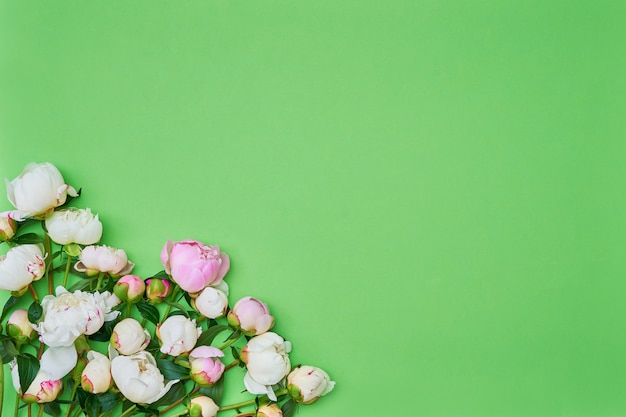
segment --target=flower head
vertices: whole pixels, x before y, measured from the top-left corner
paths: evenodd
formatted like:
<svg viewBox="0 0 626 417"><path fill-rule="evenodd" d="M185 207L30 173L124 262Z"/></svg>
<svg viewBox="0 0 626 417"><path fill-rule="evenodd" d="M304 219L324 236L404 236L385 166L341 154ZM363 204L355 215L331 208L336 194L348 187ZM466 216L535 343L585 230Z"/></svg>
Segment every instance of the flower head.
<svg viewBox="0 0 626 417"><path fill-rule="evenodd" d="M38 280L45 274L45 257L41 246L36 244L24 244L12 248L4 255L0 255L0 290L16 291L20 291L25 288L34 281Z"/></svg>
<svg viewBox="0 0 626 417"><path fill-rule="evenodd" d="M92 214L91 209L87 209L67 208L69 209L59 210L54 212L45 220L45 224L51 239L56 243L62 245L67 245L71 243L77 243L83 245L91 245L99 241L102 235L102 224L99 220L97 215Z"/></svg>
<svg viewBox="0 0 626 417"><path fill-rule="evenodd" d="M197 396L191 399L189 407L189 417L215 417L219 409L219 408L211 398L207 396Z"/></svg>
<svg viewBox="0 0 626 417"><path fill-rule="evenodd" d="M190 373L192 380L203 387L211 387L220 379L225 369L224 364L217 358L225 356L223 352L217 348L210 346L201 346L192 350L189 354L189 360L191 368Z"/></svg>
<svg viewBox="0 0 626 417"><path fill-rule="evenodd" d="M107 273L115 277L129 274L135 265L128 260L127 256L124 250L103 245L101 246L88 246L83 249L79 257L79 262L76 262L75 269L80 272L84 272L90 276L94 276L101 272Z"/></svg>
<svg viewBox="0 0 626 417"><path fill-rule="evenodd" d="M275 333L271 332L267 332L258 336L253 337L241 351L241 358L246 365L247 371L244 377L244 384L249 393L256 394L267 394L270 399L276 401L276 397L271 386L278 383L283 380L290 370L290 362L288 354L291 349L290 343L285 341L282 337Z"/></svg>
<svg viewBox="0 0 626 417"><path fill-rule="evenodd" d="M228 314L228 322L234 327L240 328L244 334L250 336L262 334L269 330L274 325L274 317L269 314L269 310L266 304L257 299L248 296L241 299L236 303Z"/></svg>
<svg viewBox="0 0 626 417"><path fill-rule="evenodd" d="M287 377L287 386L290 396L297 402L304 404L310 404L314 402L322 396L333 390L335 382L330 380L330 378L326 372L319 368L305 365L296 367Z"/></svg>
<svg viewBox="0 0 626 417"><path fill-rule="evenodd" d="M196 326L196 322L180 315L177 315L169 317L157 327L156 332L157 336L161 342L160 352L174 356L189 352L193 349L201 333L201 328Z"/></svg>

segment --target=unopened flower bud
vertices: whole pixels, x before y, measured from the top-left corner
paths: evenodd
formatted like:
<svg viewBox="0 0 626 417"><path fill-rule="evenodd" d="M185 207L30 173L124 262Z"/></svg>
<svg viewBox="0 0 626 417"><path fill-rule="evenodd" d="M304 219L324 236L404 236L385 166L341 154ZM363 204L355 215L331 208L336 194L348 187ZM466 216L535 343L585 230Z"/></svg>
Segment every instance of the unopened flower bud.
<svg viewBox="0 0 626 417"><path fill-rule="evenodd" d="M168 297L172 290L172 285L170 281L166 279L155 278L151 278L146 281L146 297L151 304L157 304L162 302Z"/></svg>
<svg viewBox="0 0 626 417"><path fill-rule="evenodd" d="M11 218L8 214L2 214L0 217L0 242L8 240L12 238L15 234L17 230L17 222Z"/></svg>
<svg viewBox="0 0 626 417"><path fill-rule="evenodd" d="M18 341L18 343L23 344L27 343L36 337L36 333L28 319L28 310L20 309L13 312L9 318L7 324L7 333Z"/></svg>
<svg viewBox="0 0 626 417"><path fill-rule="evenodd" d="M192 350L189 355L189 362L191 367L190 372L191 379L199 385L203 387L211 387L220 379L225 369L224 364L217 358L225 356L223 352L217 348L210 346L201 346Z"/></svg>
<svg viewBox="0 0 626 417"><path fill-rule="evenodd" d="M237 302L227 316L228 322L232 327L240 328L245 335L250 336L259 335L268 331L274 325L274 318L269 314L269 310L266 304L257 299L250 297L244 297Z"/></svg>
<svg viewBox="0 0 626 417"><path fill-rule="evenodd" d="M142 299L146 286L144 282L140 277L133 275L125 275L117 281L113 289L114 293L123 301L126 301L130 303L135 303Z"/></svg>
<svg viewBox="0 0 626 417"><path fill-rule="evenodd" d="M211 398L207 396L198 396L191 399L189 407L189 413L190 417L215 417L219 409L219 408Z"/></svg>
<svg viewBox="0 0 626 417"><path fill-rule="evenodd" d="M81 386L84 390L93 394L98 394L108 391L112 384L111 365L109 358L95 351L90 351L87 355L89 362L82 372L81 381Z"/></svg>
<svg viewBox="0 0 626 417"><path fill-rule="evenodd" d="M271 403L273 404L269 404L261 405L257 410L256 417L280 417L284 416L280 408L277 403Z"/></svg>
<svg viewBox="0 0 626 417"><path fill-rule="evenodd" d="M310 404L314 402L320 397L327 394L334 388L335 382L331 380L327 373L321 369L311 366L300 366L295 368L287 377L287 388L291 397L297 402L304 404Z"/></svg>
<svg viewBox="0 0 626 417"><path fill-rule="evenodd" d="M150 341L150 335L148 331L142 327L138 321L132 318L126 318L115 325L110 340L111 345L117 349L120 354L125 355L131 355L140 351L146 348Z"/></svg>
<svg viewBox="0 0 626 417"><path fill-rule="evenodd" d="M193 307L204 316L211 319L222 317L225 315L228 305L228 301L227 294L222 290L212 287L206 287L196 298L192 298L191 301Z"/></svg>

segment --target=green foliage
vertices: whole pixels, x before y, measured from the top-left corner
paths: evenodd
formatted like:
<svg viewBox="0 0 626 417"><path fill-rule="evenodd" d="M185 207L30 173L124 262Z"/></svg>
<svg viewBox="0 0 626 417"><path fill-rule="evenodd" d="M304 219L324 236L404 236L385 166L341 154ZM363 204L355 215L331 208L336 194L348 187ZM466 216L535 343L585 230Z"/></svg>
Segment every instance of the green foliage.
<svg viewBox="0 0 626 417"><path fill-rule="evenodd" d="M22 392L26 392L35 378L40 368L40 364L36 357L26 353L24 353L17 356L16 359L18 367L18 370L20 385Z"/></svg>
<svg viewBox="0 0 626 417"><path fill-rule="evenodd" d="M178 380L186 378L189 376L189 369L186 368L169 360L165 359L157 359L157 366L163 375L167 380Z"/></svg>
<svg viewBox="0 0 626 417"><path fill-rule="evenodd" d="M144 301L137 303L136 305L142 317L156 325L160 322L160 314L157 308L151 304Z"/></svg>
<svg viewBox="0 0 626 417"><path fill-rule="evenodd" d="M230 329L230 327L226 325L217 325L209 327L206 331L203 331L196 344L196 346L202 346L202 345L206 346L210 345L218 334L226 330Z"/></svg>
<svg viewBox="0 0 626 417"><path fill-rule="evenodd" d="M213 399L216 404L220 405L223 397L224 391L224 377L222 376L213 386L208 388L204 387L199 390L199 394L205 395Z"/></svg>
<svg viewBox="0 0 626 417"><path fill-rule="evenodd" d="M35 324L39 322L42 317L43 313L43 310L41 306L37 301L33 301L28 310L28 319L31 323Z"/></svg>

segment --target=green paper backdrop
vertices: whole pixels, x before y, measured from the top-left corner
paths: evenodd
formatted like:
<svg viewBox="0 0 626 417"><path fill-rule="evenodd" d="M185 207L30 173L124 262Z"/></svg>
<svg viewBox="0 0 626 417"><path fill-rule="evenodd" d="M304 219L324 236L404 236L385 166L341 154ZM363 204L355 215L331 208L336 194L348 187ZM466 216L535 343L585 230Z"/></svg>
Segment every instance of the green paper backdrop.
<svg viewBox="0 0 626 417"><path fill-rule="evenodd" d="M277 318L276 330L293 343L292 362L321 366L337 383L336 390L313 406L302 408L298 416L616 416L626 414L626 203L625 194L626 1L347 1L343 0L287 1L0 1L0 177L15 178L29 161L52 161L83 194L75 205L98 211L105 227L103 243L124 248L141 276L160 271L159 251L166 240L192 238L218 245L232 257L231 300L250 294L266 301ZM11 411L14 392L7 378L4 407ZM235 394L244 388L234 379L227 388ZM12 208L6 199L0 211Z"/></svg>

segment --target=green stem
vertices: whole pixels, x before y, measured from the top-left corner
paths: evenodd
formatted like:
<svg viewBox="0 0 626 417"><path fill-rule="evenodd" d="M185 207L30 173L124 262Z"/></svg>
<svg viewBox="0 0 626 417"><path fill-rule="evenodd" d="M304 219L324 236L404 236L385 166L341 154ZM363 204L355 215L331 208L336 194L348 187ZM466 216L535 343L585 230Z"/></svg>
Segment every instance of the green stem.
<svg viewBox="0 0 626 417"><path fill-rule="evenodd" d="M14 417L18 417L19 408L19 404L21 399L21 397L19 393L16 394L16 395L14 411Z"/></svg>
<svg viewBox="0 0 626 417"><path fill-rule="evenodd" d="M42 417L43 415L44 410L44 406L43 404L39 404L39 406L38 417Z"/></svg>
<svg viewBox="0 0 626 417"><path fill-rule="evenodd" d="M72 390L70 397L70 401L73 401L76 394L76 393L78 386L79 385L77 381L74 381L73 387ZM69 405L68 406L65 415L65 417L69 417L73 408L74 404L73 403Z"/></svg>
<svg viewBox="0 0 626 417"><path fill-rule="evenodd" d="M239 414L235 416L233 417L255 417L257 413L255 412L251 412L247 413Z"/></svg>
<svg viewBox="0 0 626 417"><path fill-rule="evenodd" d="M32 285L33 284L29 284L28 288L34 301L35 301L38 303L39 303L39 299L37 294L36 291Z"/></svg>
<svg viewBox="0 0 626 417"><path fill-rule="evenodd" d="M51 241L49 236L47 232L44 232L44 242L46 254L46 259L50 258L46 266L46 272L48 283L48 293L49 295L53 294L54 288L54 274L51 269L52 265L52 258ZM43 220L42 222L42 228L43 226Z"/></svg>
<svg viewBox="0 0 626 417"><path fill-rule="evenodd" d="M225 367L224 372L225 372L234 367L240 364L240 360L236 360L232 362L232 363Z"/></svg>
<svg viewBox="0 0 626 417"><path fill-rule="evenodd" d="M175 297L179 289L179 287L180 286L176 285L173 290L171 296L171 300L174 301L175 299ZM171 309L171 305L169 304L167 304L167 305L164 316L164 321L168 316L169 314Z"/></svg>
<svg viewBox="0 0 626 417"><path fill-rule="evenodd" d="M126 417L131 414L136 407L136 405L132 405L132 406L128 408L125 412L120 415L119 417Z"/></svg>
<svg viewBox="0 0 626 417"><path fill-rule="evenodd" d="M220 406L219 411L223 411L235 409L238 409L242 407L253 405L255 405L257 400L256 399L252 399L252 400L245 401L238 403L226 406L221 407ZM282 389L277 391L276 390L275 395L278 397L287 393L289 391L285 388Z"/></svg>
<svg viewBox="0 0 626 417"><path fill-rule="evenodd" d="M103 280L104 276L105 273L101 272L98 275L97 283L96 287L96 291L99 291Z"/></svg>
<svg viewBox="0 0 626 417"><path fill-rule="evenodd" d="M130 302L127 302L126 311L126 318L127 318L131 317L131 313L132 305Z"/></svg>
<svg viewBox="0 0 626 417"><path fill-rule="evenodd" d="M223 350L233 344L243 336L243 333L240 333L237 337L229 340L218 349Z"/></svg>
<svg viewBox="0 0 626 417"><path fill-rule="evenodd" d="M71 264L71 261L72 257L68 255L68 257L66 265L65 272L63 280L63 287L66 288L67 288L67 282Z"/></svg>
<svg viewBox="0 0 626 417"><path fill-rule="evenodd" d="M164 414L171 410L183 402L185 398L191 397L193 395L200 390L199 386L193 390L186 396L182 398L181 398L167 407L165 409L161 410L161 414ZM188 413L186 409L184 414Z"/></svg>

